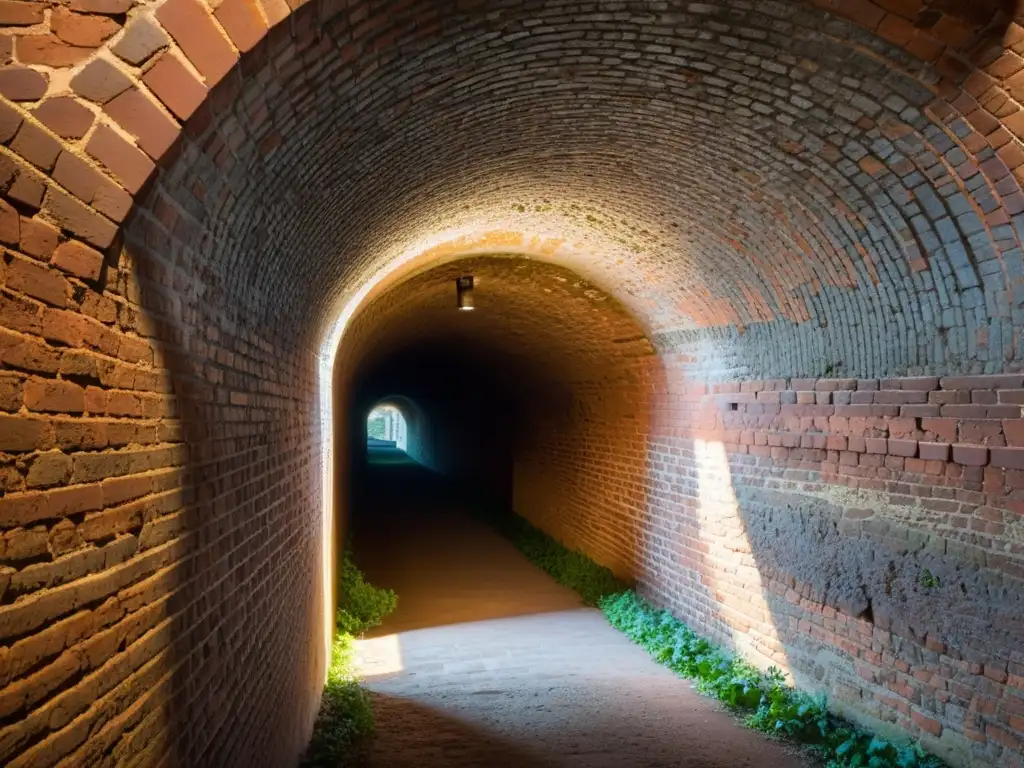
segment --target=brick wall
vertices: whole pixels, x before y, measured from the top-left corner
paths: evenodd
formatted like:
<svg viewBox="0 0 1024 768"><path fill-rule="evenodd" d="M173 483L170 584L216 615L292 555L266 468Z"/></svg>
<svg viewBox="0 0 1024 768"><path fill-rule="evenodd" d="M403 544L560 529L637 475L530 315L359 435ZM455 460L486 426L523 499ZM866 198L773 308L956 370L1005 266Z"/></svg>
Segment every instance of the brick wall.
<svg viewBox="0 0 1024 768"><path fill-rule="evenodd" d="M520 453L520 495L556 483L602 489L599 505L554 503L534 491L529 507L563 515L547 527L621 569L633 568L647 592L714 634L830 687L853 712L928 735L980 764L1015 765L1021 752L1020 659L1005 643L1018 612L1020 554L1012 405L992 383L944 388L943 378L1019 371L1023 132L1019 102L1024 30L1008 3L868 0L571 5L566 2L288 3L283 0L0 2L0 364L1 671L0 759L8 765L174 759L189 765L281 764L302 748L322 679L319 617L320 418L316 355L338 311L369 277L391 264L433 264L471 252L516 252L556 262L617 298L638 321L659 360L624 347L588 313L570 337L538 311L548 293L514 306L534 335L502 338L503 354L545 338L551 346L514 370L547 372L524 385L585 451L569 462L565 448ZM807 403L806 380L855 379L814 408L939 406L939 414L828 415L829 422L777 425ZM771 381L758 398L719 412L713 388ZM888 377L938 377L936 390L892 389ZM921 587L925 567L940 586Z"/></svg>
<svg viewBox="0 0 1024 768"><path fill-rule="evenodd" d="M456 341L462 357L439 365L454 393L465 380L485 382L495 371L514 388L484 386L491 410L516 414L506 430L478 416L478 446L507 441L513 447L513 506L537 525L638 582L643 593L758 664L782 666L806 689L826 691L836 710L897 739L910 733L957 764L1013 764L1019 753L1021 661L1016 639L1024 614L1019 587L1024 576L1020 531L1024 444L1020 434L1024 374L843 379L826 377L708 380L709 360L684 345L654 350L635 321L605 292L558 267L524 260L473 258L427 271L391 288L358 315L342 349L387 360L391 349L418 345L422 354L391 361L386 391L421 391L431 374L431 343ZM454 310L454 277L465 272L477 276L478 311L469 316ZM468 426L425 399L424 408L438 433Z"/></svg>

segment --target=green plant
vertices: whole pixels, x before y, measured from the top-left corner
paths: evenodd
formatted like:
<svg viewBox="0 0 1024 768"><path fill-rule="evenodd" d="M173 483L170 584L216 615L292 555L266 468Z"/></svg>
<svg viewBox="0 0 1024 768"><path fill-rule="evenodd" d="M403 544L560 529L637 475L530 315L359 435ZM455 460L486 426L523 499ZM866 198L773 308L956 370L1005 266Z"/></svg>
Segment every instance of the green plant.
<svg viewBox="0 0 1024 768"><path fill-rule="evenodd" d="M620 592L630 585L617 578L611 570L596 563L581 552L571 550L518 515L509 513L488 516L490 523L512 542L526 557L554 578L559 583L576 591L587 605L596 606L602 597Z"/></svg>
<svg viewBox="0 0 1024 768"><path fill-rule="evenodd" d="M936 588L942 585L939 578L932 574L930 570L926 568L920 575L919 582L924 588Z"/></svg>
<svg viewBox="0 0 1024 768"><path fill-rule="evenodd" d="M302 763L303 768L332 768L349 764L355 758L358 744L373 733L373 719L368 695L360 688L355 674L353 658L354 652L352 635L340 634L334 639L327 683L322 695L321 705L315 723L312 738Z"/></svg>
<svg viewBox="0 0 1024 768"><path fill-rule="evenodd" d="M610 623L647 651L651 656L684 677L697 680L698 691L719 699L731 709L746 714L745 724L770 735L788 738L808 746L826 761L826 768L941 768L944 764L933 756L927 755L918 745L900 746L867 733L829 712L824 696L812 697L787 685L784 673L773 667L763 672L702 638L666 611L656 609L630 590L600 599L600 606Z"/></svg>
<svg viewBox="0 0 1024 768"><path fill-rule="evenodd" d="M373 731L373 719L368 694L359 687L354 662L354 637L377 625L396 607L397 597L393 591L375 587L368 583L346 549L343 559L340 583L340 605L336 618L336 635L333 643L328 675L312 737L302 762L303 768L336 768L354 764L359 756L359 746Z"/></svg>
<svg viewBox="0 0 1024 768"><path fill-rule="evenodd" d="M397 604L397 597L392 590L375 587L368 583L352 559L350 552L346 551L343 559L339 590L339 606L336 616L336 625L339 632L357 636L380 624L386 616L394 610Z"/></svg>

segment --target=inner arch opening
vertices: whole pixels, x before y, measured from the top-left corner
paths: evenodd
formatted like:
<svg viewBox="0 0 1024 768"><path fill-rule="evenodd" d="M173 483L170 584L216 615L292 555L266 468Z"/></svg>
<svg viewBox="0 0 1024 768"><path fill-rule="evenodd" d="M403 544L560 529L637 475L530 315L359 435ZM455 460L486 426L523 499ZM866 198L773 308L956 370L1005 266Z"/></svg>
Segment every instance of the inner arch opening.
<svg viewBox="0 0 1024 768"><path fill-rule="evenodd" d="M367 448L393 448L405 452L407 447L408 435L407 422L400 409L392 405L377 405L370 412L366 420L367 442Z"/></svg>

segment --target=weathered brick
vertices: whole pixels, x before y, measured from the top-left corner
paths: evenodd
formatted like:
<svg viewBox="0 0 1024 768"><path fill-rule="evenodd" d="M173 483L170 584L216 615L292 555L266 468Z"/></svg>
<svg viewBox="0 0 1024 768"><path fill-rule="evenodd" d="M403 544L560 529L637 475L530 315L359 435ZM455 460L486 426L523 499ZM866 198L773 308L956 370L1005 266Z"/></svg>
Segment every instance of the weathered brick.
<svg viewBox="0 0 1024 768"><path fill-rule="evenodd" d="M96 248L107 248L113 241L118 228L108 219L103 217L75 198L56 188L51 188L47 193L44 210L64 229Z"/></svg>
<svg viewBox="0 0 1024 768"><path fill-rule="evenodd" d="M54 35L28 35L17 37L16 42L16 53L19 61L25 64L33 64L61 68L75 65L85 60L93 52L92 48L69 45Z"/></svg>
<svg viewBox="0 0 1024 768"><path fill-rule="evenodd" d="M142 152L116 133L113 129L106 125L99 125L87 144L87 152L108 169L125 187L132 194L137 193L155 169L153 162Z"/></svg>
<svg viewBox="0 0 1024 768"><path fill-rule="evenodd" d="M153 92L179 119L187 120L207 97L207 88L198 78L191 73L180 58L171 50L161 55L143 77L143 81Z"/></svg>
<svg viewBox="0 0 1024 768"><path fill-rule="evenodd" d="M83 244L73 240L69 240L58 246L52 256L50 263L62 270L77 277L88 280L97 280L101 274L104 260L103 254Z"/></svg>
<svg viewBox="0 0 1024 768"><path fill-rule="evenodd" d="M71 477L72 463L71 458L58 450L38 454L32 461L26 480L29 488L35 488L66 484Z"/></svg>
<svg viewBox="0 0 1024 768"><path fill-rule="evenodd" d="M27 254L44 260L48 259L57 246L60 232L48 223L36 218L22 218L20 225L20 249Z"/></svg>
<svg viewBox="0 0 1024 768"><path fill-rule="evenodd" d="M138 88L132 87L119 95L105 105L106 113L137 140L140 147L155 160L160 158L172 145L180 133L180 129L173 119L166 115Z"/></svg>
<svg viewBox="0 0 1024 768"><path fill-rule="evenodd" d="M37 411L63 413L81 413L85 408L85 393L82 387L72 382L60 380L51 380L32 378L27 380L24 387L25 397L25 406L30 410Z"/></svg>
<svg viewBox="0 0 1024 768"><path fill-rule="evenodd" d="M70 9L58 6L51 12L50 23L51 29L57 37L70 45L91 48L97 48L107 39L120 31L121 26L113 19L98 15L77 13Z"/></svg>
<svg viewBox="0 0 1024 768"><path fill-rule="evenodd" d="M48 81L45 75L33 69L16 67L0 68L0 94L12 101L36 101L42 98L47 89Z"/></svg>
<svg viewBox="0 0 1024 768"><path fill-rule="evenodd" d="M88 64L71 79L71 87L79 95L98 104L105 104L127 90L132 87L132 80L128 75L111 62L103 58L96 58Z"/></svg>
<svg viewBox="0 0 1024 768"><path fill-rule="evenodd" d="M32 2L19 2L19 0L0 0L0 26L30 26L42 23L45 19L44 12L46 8L45 4Z"/></svg>
<svg viewBox="0 0 1024 768"><path fill-rule="evenodd" d="M160 49L165 47L170 43L170 39L161 27L150 18L146 16L137 16L127 25L125 33L111 49L113 53L131 64L138 66L142 64Z"/></svg>
<svg viewBox="0 0 1024 768"><path fill-rule="evenodd" d="M52 430L47 421L37 418L0 414L0 450L12 452L21 452L32 451L44 448L52 443Z"/></svg>
<svg viewBox="0 0 1024 768"><path fill-rule="evenodd" d="M185 54L203 76L209 86L218 83L237 60L238 56L204 7L196 0L170 0L157 10L157 18L163 26L179 44Z"/></svg>
<svg viewBox="0 0 1024 768"><path fill-rule="evenodd" d="M44 266L28 260L16 258L12 260L8 267L7 274L7 283L8 287L57 307L63 307L67 305L70 292L70 285L59 273Z"/></svg>

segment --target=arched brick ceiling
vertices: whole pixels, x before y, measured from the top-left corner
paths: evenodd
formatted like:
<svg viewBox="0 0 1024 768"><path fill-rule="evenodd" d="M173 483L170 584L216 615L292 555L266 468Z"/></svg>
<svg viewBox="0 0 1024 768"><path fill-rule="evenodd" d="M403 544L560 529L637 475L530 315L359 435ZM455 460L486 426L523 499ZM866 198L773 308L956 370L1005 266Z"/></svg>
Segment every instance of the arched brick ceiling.
<svg viewBox="0 0 1024 768"><path fill-rule="evenodd" d="M345 338L345 360L363 375L420 345L457 352L468 368L478 367L500 373L515 390L527 375L535 380L594 381L634 376L654 351L637 322L612 298L566 269L548 263L509 257L471 257L412 276L367 305L354 319ZM474 275L476 310L462 313L456 308L455 279L464 274Z"/></svg>
<svg viewBox="0 0 1024 768"><path fill-rule="evenodd" d="M581 12L563 3L441 3L343 12L304 10L256 45L261 27L284 11L273 3L240 27L227 5L207 30L203 9L189 0L172 0L156 9L156 19L170 30L171 50L134 67L122 44L134 26L101 44L121 86L140 75L144 85L107 101L83 140L64 139L69 154L102 160L132 193L145 173L141 154L102 152L112 133L131 139L166 166L145 205L176 236L188 230L188 245L213 280L225 280L267 322L307 307L286 332L317 336L364 279L399 256L410 258L448 240L499 233L526 251L536 236L560 242L557 259L614 292L659 339L698 343L715 371L747 370L813 373L825 358L852 376L930 370L996 370L1017 362L1012 308L1020 266L1020 240L1009 218L1024 206L1013 171L1024 158L1015 134L1017 54L994 41L1020 45L1005 4L891 2L765 3L751 9L726 0ZM59 164L40 216L100 247L113 240L114 226L63 197L64 187L116 221L128 208L84 188L69 159ZM78 94L93 114L108 95L47 67L46 55L32 53L48 20L17 39L13 55L47 77L47 95ZM8 146L45 171L54 166L44 112L33 111ZM165 81L150 66L170 55L181 65ZM152 95L180 117L194 113L177 145L175 122ZM139 216L128 240L158 240ZM182 15L215 41L201 46ZM99 66L87 53L71 70ZM134 25L151 9L147 3L132 12ZM988 69L974 73L967 56ZM210 61L212 44L225 61Z"/></svg>
<svg viewBox="0 0 1024 768"><path fill-rule="evenodd" d="M616 13L573 14L559 4L488 6L488 12L455 13L436 31L410 11L389 14L391 33L371 44L352 45L348 20L338 17L303 52L271 38L264 62L252 61L248 74L221 87L230 110L189 142L151 195L152 208L175 220L204 220L209 232L195 247L210 254L204 261L261 305L244 309L279 317L301 302L318 328L367 276L396 258L414 256L440 241L497 232L528 239L537 236L561 240L560 260L605 287L628 305L658 339L670 334L675 344L703 328L721 329L697 337L713 367L730 370L736 354L751 368L816 374L824 359L852 376L928 370L995 370L1014 360L1018 341L1007 314L1020 264L1019 237L1007 218L1019 198L1018 184L994 148L963 145L977 138L968 124L936 107L932 90L939 80L932 67L855 25L791 2L743 10L723 1L654 12L642 5Z"/></svg>

